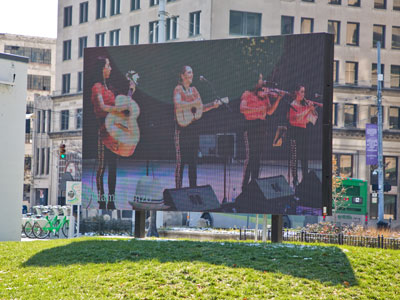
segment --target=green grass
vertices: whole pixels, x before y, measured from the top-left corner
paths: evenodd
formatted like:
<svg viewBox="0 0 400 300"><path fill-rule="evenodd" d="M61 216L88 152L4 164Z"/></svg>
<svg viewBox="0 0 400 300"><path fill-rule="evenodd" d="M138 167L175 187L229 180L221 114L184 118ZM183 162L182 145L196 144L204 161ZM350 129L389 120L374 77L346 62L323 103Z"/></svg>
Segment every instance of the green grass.
<svg viewBox="0 0 400 300"><path fill-rule="evenodd" d="M88 238L82 238L73 240L59 240L28 242L0 242L0 299L182 299L324 299L400 299L400 251L339 246L288 244L252 244L241 242L212 242L122 239Z"/></svg>

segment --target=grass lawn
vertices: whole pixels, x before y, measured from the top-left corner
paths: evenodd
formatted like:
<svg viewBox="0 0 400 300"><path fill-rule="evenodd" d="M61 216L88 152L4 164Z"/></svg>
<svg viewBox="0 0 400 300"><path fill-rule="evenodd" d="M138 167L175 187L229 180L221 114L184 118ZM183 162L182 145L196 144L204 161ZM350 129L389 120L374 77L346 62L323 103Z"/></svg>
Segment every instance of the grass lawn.
<svg viewBox="0 0 400 300"><path fill-rule="evenodd" d="M271 244L235 242L203 242L182 240L178 241L92 238L82 238L73 240L60 240L25 242L0 242L0 299L178 299L182 298L195 299L394 299L400 299L400 251L340 246L288 244Z"/></svg>

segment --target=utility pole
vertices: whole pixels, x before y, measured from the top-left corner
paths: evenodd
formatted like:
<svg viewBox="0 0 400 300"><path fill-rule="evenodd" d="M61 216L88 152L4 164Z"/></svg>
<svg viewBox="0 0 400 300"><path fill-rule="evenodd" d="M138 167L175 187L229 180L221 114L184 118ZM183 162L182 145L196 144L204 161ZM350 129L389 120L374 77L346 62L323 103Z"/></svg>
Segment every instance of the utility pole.
<svg viewBox="0 0 400 300"><path fill-rule="evenodd" d="M381 44L378 40L377 45L377 97L378 119L378 170L377 168L378 174L378 220L377 227L385 227L386 223L384 221L384 198L383 189L384 185L383 162L383 136L382 113L382 97L381 93L383 77L383 74L381 74L381 63L380 56Z"/></svg>

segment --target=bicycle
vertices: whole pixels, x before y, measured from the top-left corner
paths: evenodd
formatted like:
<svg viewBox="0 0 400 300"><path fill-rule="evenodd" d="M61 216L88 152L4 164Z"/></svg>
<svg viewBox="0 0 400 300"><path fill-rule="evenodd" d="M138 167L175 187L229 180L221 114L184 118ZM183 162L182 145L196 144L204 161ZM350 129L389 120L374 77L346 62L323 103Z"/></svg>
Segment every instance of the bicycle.
<svg viewBox="0 0 400 300"><path fill-rule="evenodd" d="M34 223L32 231L36 238L41 239L43 239L49 237L52 232L55 236L59 236L59 230L63 233L64 237L68 237L69 229L69 218L65 215L61 220L61 221L58 219L54 222L47 220L46 224L43 226L38 222L37 221ZM73 229L76 229L76 225L75 228Z"/></svg>

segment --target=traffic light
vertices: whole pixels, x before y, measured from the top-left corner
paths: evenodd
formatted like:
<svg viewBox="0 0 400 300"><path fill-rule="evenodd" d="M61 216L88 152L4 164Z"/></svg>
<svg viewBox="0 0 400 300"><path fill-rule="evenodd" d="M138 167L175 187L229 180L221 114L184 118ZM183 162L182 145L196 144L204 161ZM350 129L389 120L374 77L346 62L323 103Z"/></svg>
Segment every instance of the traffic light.
<svg viewBox="0 0 400 300"><path fill-rule="evenodd" d="M60 159L65 159L66 157L66 148L65 144L61 144L59 148L59 151Z"/></svg>

